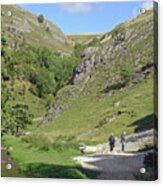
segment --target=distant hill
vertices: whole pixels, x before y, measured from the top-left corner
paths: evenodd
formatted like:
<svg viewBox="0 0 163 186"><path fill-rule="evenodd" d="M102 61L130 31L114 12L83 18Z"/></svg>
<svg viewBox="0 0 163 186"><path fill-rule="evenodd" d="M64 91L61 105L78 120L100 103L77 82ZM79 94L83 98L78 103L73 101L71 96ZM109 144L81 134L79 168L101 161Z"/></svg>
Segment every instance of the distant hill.
<svg viewBox="0 0 163 186"><path fill-rule="evenodd" d="M1 13L2 17L1 26L2 30L1 35L2 46L1 50L2 72L2 84L4 89L11 93L9 99L8 104L13 105L20 102L28 105L31 113L36 117L40 117L45 114L46 98L51 97L51 99L55 99L53 94L66 84L71 76L73 69L76 64L76 60L74 56L74 49L72 43L64 34L59 27L44 18L43 15L35 15L25 10L17 5L1 5ZM44 95L39 94L39 89L42 93L43 89L48 91Z"/></svg>
<svg viewBox="0 0 163 186"><path fill-rule="evenodd" d="M18 50L21 46L26 44L34 46L39 46L46 47L50 49L56 53L62 54L66 54L71 53L73 49L72 45L63 33L60 28L51 22L45 19L44 18L43 22L39 22L38 17L40 15L35 15L29 12L17 5L3 5L1 6L2 18L2 23L1 27L3 32L9 37L10 41L9 41L11 49ZM7 12L11 12L11 16L7 16Z"/></svg>
<svg viewBox="0 0 163 186"><path fill-rule="evenodd" d="M88 43L95 38L96 38L101 34L69 34L71 35L66 35L67 37L68 38L74 42L74 44L78 43L79 44L87 44Z"/></svg>

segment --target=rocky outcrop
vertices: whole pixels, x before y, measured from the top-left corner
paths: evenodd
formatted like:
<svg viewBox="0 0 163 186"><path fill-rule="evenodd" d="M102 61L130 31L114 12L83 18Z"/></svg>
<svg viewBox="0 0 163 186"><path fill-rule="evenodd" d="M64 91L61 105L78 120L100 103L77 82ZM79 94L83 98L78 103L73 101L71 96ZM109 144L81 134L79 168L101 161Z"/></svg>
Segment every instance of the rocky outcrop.
<svg viewBox="0 0 163 186"><path fill-rule="evenodd" d="M64 111L69 108L69 107L73 102L76 98L80 92L80 87L77 87L70 85L69 86L62 88L58 93L55 99L55 101L52 105L48 110L46 117L45 115L44 121L39 124L38 127L48 124L49 122L55 119Z"/></svg>
<svg viewBox="0 0 163 186"><path fill-rule="evenodd" d="M138 83L142 80L152 77L153 67L152 60L153 62L153 50L151 50L153 46L153 29L150 23L154 20L151 12L147 12L146 15L139 16L135 19L125 23L118 26L113 30L99 37L100 45L96 46L87 47L81 54L80 63L76 67L73 72L70 84L76 87L77 91L73 98L74 101L80 94L86 95L95 92L99 91L99 100L104 99L118 93L118 92L131 87ZM63 100L63 102L59 104L58 103L54 104L54 107L50 109L49 116L51 121L55 118L65 110L71 106L72 102L71 96L67 98L65 104ZM145 54L143 49L146 48Z"/></svg>
<svg viewBox="0 0 163 186"><path fill-rule="evenodd" d="M102 43L101 46L95 47L89 47L85 49L81 55L81 62L74 70L71 83L73 84L77 84L82 81L85 77L90 75L91 77L91 69L95 68L96 69L113 62L115 61L115 63L118 61L122 63L122 64L128 62L126 61L131 61L132 64L135 69L135 74L133 70L133 79L136 79L136 73L138 70L142 72L144 71L140 69L142 68L142 66L140 57L141 55L140 51L136 51L136 47L139 47L139 43L143 42L141 41L146 41L147 39L153 31L151 26L149 25L151 21L152 17L149 17L149 19L147 19L146 26L144 27L148 27L148 32L147 34L145 28L141 29L142 22L138 23L134 25L135 26L141 30L141 37L140 34L137 30L133 29L133 26L128 26L126 27L122 24L117 27L112 31L107 33L102 36L101 36L100 40ZM148 67L149 60L143 65L147 65L148 70L152 66ZM105 42L102 41L107 39L107 37L110 38ZM131 20L131 25L135 22L134 21L132 22ZM120 77L119 78L120 81L123 81ZM117 69L118 71L118 66Z"/></svg>
<svg viewBox="0 0 163 186"><path fill-rule="evenodd" d="M89 47L85 49L81 55L81 63L77 65L78 66L74 69L71 81L71 84L77 84L82 83L83 80L87 78L90 74L91 73L91 69L93 68L95 64L94 57L93 58L92 54L95 54L98 49L98 47Z"/></svg>

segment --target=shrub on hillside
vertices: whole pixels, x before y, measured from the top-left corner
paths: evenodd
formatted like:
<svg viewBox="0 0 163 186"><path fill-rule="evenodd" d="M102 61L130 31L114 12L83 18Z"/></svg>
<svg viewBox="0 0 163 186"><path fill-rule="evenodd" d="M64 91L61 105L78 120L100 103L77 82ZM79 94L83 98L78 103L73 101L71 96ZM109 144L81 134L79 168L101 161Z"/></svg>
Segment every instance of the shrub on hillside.
<svg viewBox="0 0 163 186"><path fill-rule="evenodd" d="M130 63L126 63L121 65L121 69L119 70L121 70L121 74L122 78L126 80L127 81L129 81L131 79L132 73L133 72L132 67Z"/></svg>
<svg viewBox="0 0 163 186"><path fill-rule="evenodd" d="M44 21L44 17L41 13L38 17L38 21L39 23L43 23Z"/></svg>
<svg viewBox="0 0 163 186"><path fill-rule="evenodd" d="M7 37L3 34L2 33L1 42L2 47L3 46L7 46Z"/></svg>
<svg viewBox="0 0 163 186"><path fill-rule="evenodd" d="M61 57L62 56L56 56L53 52L46 48L34 47L30 47L26 50L20 51L15 54L16 61L18 61L18 66L19 72L22 71L22 73L27 80L32 84L32 88L30 88L31 92L40 97L46 97L46 95L51 94L56 94L57 91L64 86L69 82L73 71L73 69L76 65L78 61L76 57L74 55ZM37 88L37 92L36 94L36 90ZM34 87L35 85L36 89Z"/></svg>
<svg viewBox="0 0 163 186"><path fill-rule="evenodd" d="M16 105L12 106L8 104L5 104L2 109L2 123L3 133L9 133L13 135L18 133L21 129L25 129L27 126L28 125L32 124L32 116L29 112L29 110L28 105L21 103L17 103Z"/></svg>
<svg viewBox="0 0 163 186"><path fill-rule="evenodd" d="M92 46L93 47L101 46L100 40L96 38L95 38L88 43L88 47Z"/></svg>

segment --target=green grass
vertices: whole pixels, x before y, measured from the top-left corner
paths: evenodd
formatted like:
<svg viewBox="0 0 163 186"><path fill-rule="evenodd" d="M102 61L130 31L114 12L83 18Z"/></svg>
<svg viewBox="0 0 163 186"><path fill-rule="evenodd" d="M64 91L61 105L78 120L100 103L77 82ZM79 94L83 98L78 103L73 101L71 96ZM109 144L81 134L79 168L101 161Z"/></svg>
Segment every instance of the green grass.
<svg viewBox="0 0 163 186"><path fill-rule="evenodd" d="M11 104L15 104L19 102L22 102L28 105L29 107L30 114L31 113L32 113L34 117L34 118L43 116L45 113L46 108L45 107L45 100L39 98L28 91L23 95L20 95L16 92L13 93L14 98L15 99L11 101Z"/></svg>
<svg viewBox="0 0 163 186"><path fill-rule="evenodd" d="M149 117L146 117L153 114L153 103L152 105L153 97L152 90L153 84L151 79L147 79L129 88L119 92L119 93L100 101L97 98L96 93L86 96L81 95L74 103L71 108L66 111L54 121L47 125L38 129L33 129L31 135L28 137L17 138L12 136L4 136L4 145L10 149L9 153L12 158L20 163L19 170L20 168L22 174L28 177L38 177L61 178L95 178L97 173L88 173L88 171L82 169L72 161L73 157L81 155L78 148L78 144L81 142L85 142L87 144L97 144L106 142L109 135L113 132L118 137L124 129L130 135L138 130L146 130L149 126ZM107 118L110 118L118 112L117 111L125 112L114 120L108 122ZM96 128L102 119L107 119L103 126ZM120 104L118 108L114 106L120 100ZM135 115L131 116L129 113L134 111ZM91 130L91 132L83 136L80 134L85 134Z"/></svg>
<svg viewBox="0 0 163 186"><path fill-rule="evenodd" d="M14 105L18 103L23 103L29 106L29 111L33 116L35 118L40 117L45 115L46 109L45 104L46 106L46 100L44 99L42 99L30 92L30 90L29 90L32 85L28 81L24 80L22 80L22 78L18 76L14 77L13 78L13 79L9 81L5 82L5 84L7 87L7 88L11 94L11 95L8 102L10 103L8 104Z"/></svg>
<svg viewBox="0 0 163 186"><path fill-rule="evenodd" d="M3 5L2 8L2 31L4 31L10 35L10 44L13 43L18 43L19 47L20 47L25 44L25 43L29 45L42 47L46 47L57 53L59 50L59 52L63 52L68 54L72 53L73 49L72 45L67 41L67 39L60 29L55 25L49 21L45 20L44 23L39 23L37 19L37 15L32 14L27 11L23 11L22 13L22 8L16 5ZM17 34L15 35L11 35L12 31L11 30L9 34L7 30L9 26L12 27L19 27L20 24L20 29L17 30ZM10 17L6 16L8 10L12 11L12 21ZM46 30L48 24L50 28L48 32ZM23 30L21 30L21 25L24 25ZM24 24L24 20L28 21L26 22L28 23ZM18 26L14 23L17 22ZM25 29L27 29L28 30L26 32ZM29 28L30 31L28 31Z"/></svg>
<svg viewBox="0 0 163 186"><path fill-rule="evenodd" d="M68 148L63 150L56 150L50 149L46 151L38 149L38 148L31 147L30 144L23 142L19 137L19 139L12 136L5 136L4 140L4 144L9 150L10 155L14 160L19 161L20 167L21 172L25 175L29 177L41 177L62 178L78 178L82 179L83 178L87 178L87 177L83 172L82 174L82 169L77 165L76 165L72 159L75 155L76 156L80 155L79 150L73 149Z"/></svg>
<svg viewBox="0 0 163 186"><path fill-rule="evenodd" d="M81 96L73 103L71 107L62 114L55 120L45 126L35 130L27 140L32 140L32 144L38 142L36 146L39 146L38 141L41 137L47 136L48 140L47 145L51 144L55 144L58 139L63 140L70 139L80 142L84 142L88 144L96 144L106 142L108 137L112 132L119 137L121 133L125 130L129 134L135 133L138 127L139 127L145 130L148 126L134 124L135 122L140 120L149 115L153 114L153 82L149 79L147 80L143 80L141 83L137 84L130 88L122 91L112 96L100 101L98 101L96 94L92 94L85 96ZM97 125L99 125L100 121L108 117L110 119L115 115L116 115L118 111L124 111L125 113L119 116L114 120L105 122L107 123L104 126L95 130ZM115 107L114 104L120 100L120 104L119 108ZM135 116L131 116L132 111ZM86 133L88 135L82 135Z"/></svg>
<svg viewBox="0 0 163 186"><path fill-rule="evenodd" d="M12 150L9 151L12 157L16 160L18 160L23 163L44 163L66 165L74 165L74 164L71 158L70 153L73 157L73 155L79 155L79 151L78 151L74 149L68 149L65 151L62 150L58 151L50 149L49 151L41 150L38 148L34 148L29 144L25 142L20 138L16 138L12 136L6 136L4 139L4 145L8 147L11 147L12 145Z"/></svg>

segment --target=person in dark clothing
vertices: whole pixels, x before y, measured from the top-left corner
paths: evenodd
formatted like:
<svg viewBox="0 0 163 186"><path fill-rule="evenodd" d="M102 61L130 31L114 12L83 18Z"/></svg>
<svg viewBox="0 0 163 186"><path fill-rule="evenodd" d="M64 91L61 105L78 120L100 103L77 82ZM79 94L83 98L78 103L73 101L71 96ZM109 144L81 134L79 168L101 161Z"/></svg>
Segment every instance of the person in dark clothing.
<svg viewBox="0 0 163 186"><path fill-rule="evenodd" d="M124 153L125 149L125 145L126 139L125 138L126 132L123 132L121 135L121 140L122 150Z"/></svg>
<svg viewBox="0 0 163 186"><path fill-rule="evenodd" d="M115 146L115 139L114 134L111 134L111 135L108 140L109 141L110 151L114 151L113 150Z"/></svg>

